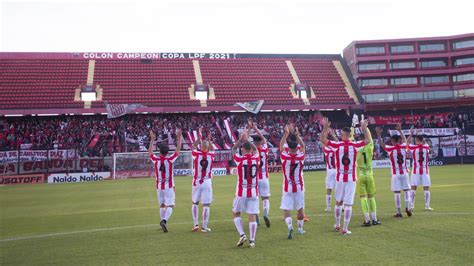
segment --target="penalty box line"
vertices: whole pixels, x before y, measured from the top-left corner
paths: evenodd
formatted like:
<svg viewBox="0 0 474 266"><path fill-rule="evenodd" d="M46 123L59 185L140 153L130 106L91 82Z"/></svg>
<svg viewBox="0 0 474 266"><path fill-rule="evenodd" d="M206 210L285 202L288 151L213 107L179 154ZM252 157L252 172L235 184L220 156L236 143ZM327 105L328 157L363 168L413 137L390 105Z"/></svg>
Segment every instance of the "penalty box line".
<svg viewBox="0 0 474 266"><path fill-rule="evenodd" d="M159 224L145 224L143 225L136 225L116 227L102 228L83 230L63 232L51 233L46 234L36 235L17 237L12 238L0 239L1 244L2 243L14 241L35 239L59 236L64 236L78 234L86 233L103 232L120 230L131 229L143 228L150 227L159 227ZM474 215L474 213L464 212L465 213L447 212L442 213L436 212L426 212L424 213L416 213L416 215L464 215L462 216L470 215ZM307 215L309 217L331 217L334 215L327 213L329 214L325 214ZM171 222L171 224L179 225L186 224L193 224L189 221L181 221L179 222ZM212 220L209 222L232 222L232 219L222 219L220 220ZM390 213L377 213L380 215L392 214ZM275 216L269 217L273 219L279 219Z"/></svg>

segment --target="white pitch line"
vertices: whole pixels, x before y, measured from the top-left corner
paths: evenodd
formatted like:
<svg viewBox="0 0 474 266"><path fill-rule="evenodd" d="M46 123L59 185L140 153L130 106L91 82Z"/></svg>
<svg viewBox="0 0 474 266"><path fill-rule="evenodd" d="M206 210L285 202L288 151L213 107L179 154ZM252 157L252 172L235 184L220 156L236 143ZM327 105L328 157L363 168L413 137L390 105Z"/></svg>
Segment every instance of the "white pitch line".
<svg viewBox="0 0 474 266"><path fill-rule="evenodd" d="M28 236L0 239L0 242L8 242L21 240L25 240L50 237L70 235L86 233L100 232L120 230L129 229L143 228L150 227L159 226L159 224L146 224L142 225L136 225L117 227L102 228L83 230L65 232L61 232L45 234ZM414 215L465 215L474 215L474 213L470 213L466 212L462 213L450 212L439 213L441 212L430 212L418 213L418 212ZM171 222L172 226L173 225L191 224L191 221L181 221L179 222ZM309 217L321 217L332 216L332 214L318 214L314 215L306 215ZM232 219L223 219L221 220L211 220L211 222L232 222ZM380 215L387 215L392 213L377 213ZM269 217L273 219L277 219L280 217Z"/></svg>

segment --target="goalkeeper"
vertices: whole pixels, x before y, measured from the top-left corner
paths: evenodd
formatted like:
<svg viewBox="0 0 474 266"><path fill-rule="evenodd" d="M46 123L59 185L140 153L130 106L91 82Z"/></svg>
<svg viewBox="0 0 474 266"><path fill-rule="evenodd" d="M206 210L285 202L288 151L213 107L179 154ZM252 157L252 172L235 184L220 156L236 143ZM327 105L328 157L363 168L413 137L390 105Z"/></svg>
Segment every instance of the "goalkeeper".
<svg viewBox="0 0 474 266"><path fill-rule="evenodd" d="M361 225L364 226L379 225L382 223L378 221L376 213L376 205L375 196L376 192L375 183L373 175L372 162L374 146L373 141L362 148L357 154L357 192L360 196L361 204L364 215L365 222ZM358 136L358 140L364 140L365 138L364 134L362 133ZM368 132L370 135L370 130Z"/></svg>

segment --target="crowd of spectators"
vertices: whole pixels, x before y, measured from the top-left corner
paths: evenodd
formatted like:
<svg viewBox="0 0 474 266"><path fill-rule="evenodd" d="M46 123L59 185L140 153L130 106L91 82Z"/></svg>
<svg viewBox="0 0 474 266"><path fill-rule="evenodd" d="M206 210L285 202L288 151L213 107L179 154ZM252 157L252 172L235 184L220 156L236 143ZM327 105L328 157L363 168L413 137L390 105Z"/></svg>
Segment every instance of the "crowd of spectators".
<svg viewBox="0 0 474 266"><path fill-rule="evenodd" d="M464 112L462 113L448 113L446 117L440 116L430 115L422 116L417 120L415 124L415 128L459 128L463 129L467 128L470 121L474 119L474 113Z"/></svg>
<svg viewBox="0 0 474 266"><path fill-rule="evenodd" d="M333 122L332 126L336 128L350 125L352 119L344 111L320 114L320 112L263 112L256 115L248 113L175 114L129 115L113 119L98 115L88 116L25 117L15 117L0 119L0 150L31 149L76 149L81 156L108 156L115 152L126 152L144 150L148 146L150 129L158 135L158 141L169 141L172 145L175 137L174 133L177 127L183 129L186 143L186 133L202 128L205 135L210 134L213 141L221 147L232 142L225 129L224 120L228 118L236 136L245 126L249 118L253 119L263 131L272 145L277 145L283 133L284 125L290 122L295 124L299 129L305 141L317 141L322 128L320 124L322 116L329 116ZM419 128L426 127L463 127L474 118L473 113L451 113L444 119L439 119L434 116L428 115L421 117L415 126ZM98 141L92 141L95 137Z"/></svg>

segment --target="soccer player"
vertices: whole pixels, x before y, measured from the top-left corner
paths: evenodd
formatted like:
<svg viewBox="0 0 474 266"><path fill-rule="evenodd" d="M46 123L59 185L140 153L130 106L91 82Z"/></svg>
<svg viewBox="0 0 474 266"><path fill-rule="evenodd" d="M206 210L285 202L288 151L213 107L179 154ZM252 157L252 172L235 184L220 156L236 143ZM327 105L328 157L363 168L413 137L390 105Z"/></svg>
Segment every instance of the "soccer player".
<svg viewBox="0 0 474 266"><path fill-rule="evenodd" d="M336 181L336 175L335 156L334 152L335 151L323 144L323 148L324 156L326 164L326 207L325 212L330 212L331 210L332 190L334 190ZM334 140L338 140L337 139L333 134L331 130L329 136L331 136L333 141Z"/></svg>
<svg viewBox="0 0 474 266"><path fill-rule="evenodd" d="M376 191L374 178L373 175L372 162L374 146L373 142L369 142L357 153L357 193L360 197L362 210L364 214L364 221L363 226L379 225L382 224L378 221L376 213L376 206L375 195ZM365 135L363 133L359 135L358 140L360 141L365 139ZM371 135L370 130L366 133ZM372 139L372 136L369 137Z"/></svg>
<svg viewBox="0 0 474 266"><path fill-rule="evenodd" d="M414 209L416 193L417 188L420 184L423 186L424 194L425 206L425 210L432 211L434 210L430 206L430 197L431 199L430 190L431 183L430 179L428 162L429 160L429 153L430 147L424 141L424 137L418 134L415 138L415 145L409 144L408 148L412 152L413 164L411 179L411 210ZM414 129L410 130L410 135L408 143L410 143L413 136L413 130Z"/></svg>
<svg viewBox="0 0 474 266"><path fill-rule="evenodd" d="M291 214L291 210L297 210L297 220L298 234L302 234L306 233L303 229L304 221L304 208L305 204L304 197L304 191L303 168L305 156L305 145L299 134L298 129L294 129L293 125L286 125L284 134L280 142L280 150L282 151L280 155L282 162L282 168L284 177L283 184L283 190L281 204L281 209L283 210L285 222L288 228L288 239L292 239L293 227ZM285 150L285 144L291 133L296 141L288 141L288 150Z"/></svg>
<svg viewBox="0 0 474 266"><path fill-rule="evenodd" d="M150 158L154 165L156 180L156 187L158 202L160 206L160 216L161 218L160 225L164 233L168 233L167 222L172 214L175 203L175 189L173 169L173 164L177 159L181 149L181 141L182 137L181 130L176 130L177 142L177 147L173 154L169 155L169 147L167 144L163 143L159 145L159 156L156 156L153 151L155 144L156 136L154 132L150 131L150 145L148 150L149 152Z"/></svg>
<svg viewBox="0 0 474 266"><path fill-rule="evenodd" d="M288 143L293 142L294 142L298 143L297 138L295 134L290 134L287 139L286 143L284 143L283 150L287 152L289 152L289 148ZM303 211L304 215L304 221L305 223L309 221L309 219ZM296 149L299 150L300 148L300 146L299 143ZM282 151L280 148L280 152Z"/></svg>
<svg viewBox="0 0 474 266"><path fill-rule="evenodd" d="M334 150L336 161L336 175L335 198L336 202L335 211L335 222L334 229L337 231L341 231L340 224L342 206L344 205L344 225L342 231L342 235L350 235L351 233L348 228L352 214L352 208L355 194L357 177L356 168L356 158L358 151L368 144L372 142L371 135L369 134L367 126L368 124L367 120L363 120L360 122L361 128L365 134L365 141L350 141L351 129L347 127L343 128L341 134L342 141L331 141L327 139L328 133L329 133L330 123L326 117L324 120L323 131L321 135L321 142L325 145Z"/></svg>
<svg viewBox="0 0 474 266"><path fill-rule="evenodd" d="M248 141L248 128L240 135L239 139L235 144L232 149L233 158L237 164L238 175L235 196L233 202L233 209L234 223L240 237L237 243L238 247L242 246L247 240L243 226L242 218L240 217L241 213L247 213L249 222L249 232L250 236L249 247L254 249L255 245L255 239L257 228L256 217L259 213L258 184L257 178L260 159L257 148L252 143ZM241 148L241 154L236 153L239 148Z"/></svg>
<svg viewBox="0 0 474 266"><path fill-rule="evenodd" d="M210 139L210 134L208 134L208 139L204 140L197 140L193 145L193 149L192 153L193 159L193 167L194 171L192 185L192 213L194 225L192 231L194 232L199 230L198 218L199 204L201 202L203 208L202 213L202 223L201 232L210 232L211 230L208 225L210 214L210 206L213 200L212 179L212 164L213 164L215 155L214 148ZM197 150L199 146L201 150Z"/></svg>
<svg viewBox="0 0 474 266"><path fill-rule="evenodd" d="M265 224L267 228L271 225L269 218L268 218L270 206L270 199L269 201L270 193L269 177L268 168L268 161L269 149L266 139L257 127L255 123L249 123L257 134L257 135L252 137L255 145L256 146L260 156L260 160L258 172L258 186L259 194L262 200L263 206L263 216ZM259 224L259 217L257 214L257 224Z"/></svg>
<svg viewBox="0 0 474 266"><path fill-rule="evenodd" d="M391 141L392 145L387 145L382 141L381 137L382 129L379 127L376 128L377 137L380 145L389 155L391 166L392 177L391 182L391 189L394 194L394 199L397 211L394 217L400 218L404 216L401 213L401 190L405 191L404 192L405 204L405 210L408 216L412 216L411 207L411 203L409 192L410 187L409 184L408 169L406 164L407 148L406 139L401 129L401 125L397 123L396 129L400 134L391 136Z"/></svg>

